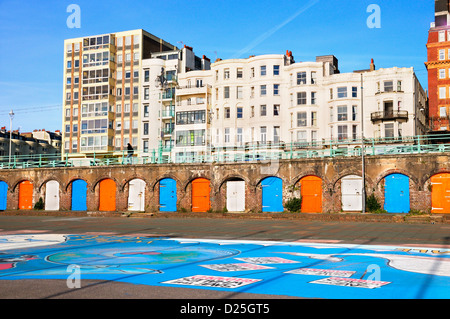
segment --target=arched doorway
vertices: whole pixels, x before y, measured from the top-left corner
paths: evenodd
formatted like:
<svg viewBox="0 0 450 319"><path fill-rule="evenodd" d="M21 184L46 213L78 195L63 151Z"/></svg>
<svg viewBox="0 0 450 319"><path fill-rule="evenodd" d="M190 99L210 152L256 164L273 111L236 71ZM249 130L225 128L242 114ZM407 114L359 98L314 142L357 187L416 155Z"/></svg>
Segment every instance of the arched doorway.
<svg viewBox="0 0 450 319"><path fill-rule="evenodd" d="M322 213L322 179L316 176L306 176L299 181L301 190L302 205L301 212L304 213Z"/></svg>
<svg viewBox="0 0 450 319"><path fill-rule="evenodd" d="M102 211L115 211L116 209L116 185L114 181L110 179L105 179L99 182L99 210Z"/></svg>
<svg viewBox="0 0 450 319"><path fill-rule="evenodd" d="M438 174L431 177L431 181L432 189L431 194L432 208L431 213L444 214L450 213L450 173L441 173L443 174Z"/></svg>
<svg viewBox="0 0 450 319"><path fill-rule="evenodd" d="M22 181L19 185L19 209L23 210L27 210L32 209L33 199L33 184L29 181Z"/></svg>
<svg viewBox="0 0 450 319"><path fill-rule="evenodd" d="M385 199L384 204L384 209L389 213L408 213L410 210L410 200L409 181L409 177L405 175L401 174L392 174L385 177L384 196Z"/></svg>
<svg viewBox="0 0 450 319"><path fill-rule="evenodd" d="M45 197L45 210L59 210L59 199L60 201L59 194L59 186L60 186L58 182L54 180L53 180L46 182Z"/></svg>
<svg viewBox="0 0 450 319"><path fill-rule="evenodd" d="M7 206L7 194L8 186L6 182L2 181L0 181L0 211L6 210Z"/></svg>
<svg viewBox="0 0 450 319"><path fill-rule="evenodd" d="M227 188L226 197L227 202L226 207L229 212L241 212L245 211L245 181L240 179L234 179L226 181L226 190Z"/></svg>
<svg viewBox="0 0 450 319"><path fill-rule="evenodd" d="M342 211L362 211L362 193L363 181L362 177L354 175L346 176L341 180Z"/></svg>
<svg viewBox="0 0 450 319"><path fill-rule="evenodd" d="M72 211L87 211L87 182L83 180L79 179L72 181L72 186L71 207Z"/></svg>
<svg viewBox="0 0 450 319"><path fill-rule="evenodd" d="M134 179L129 182L128 206L128 211L145 211L145 189L146 185L145 181L144 181L140 179Z"/></svg>
<svg viewBox="0 0 450 319"><path fill-rule="evenodd" d="M177 212L177 190L176 181L171 178L165 178L159 181L159 204L161 212Z"/></svg>
<svg viewBox="0 0 450 319"><path fill-rule="evenodd" d="M282 180L277 177L267 177L261 181L262 193L262 212L284 212L283 202L282 204L283 199L282 192Z"/></svg>
<svg viewBox="0 0 450 319"><path fill-rule="evenodd" d="M210 199L210 181L204 178L196 178L192 183L192 212L207 212L211 208Z"/></svg>

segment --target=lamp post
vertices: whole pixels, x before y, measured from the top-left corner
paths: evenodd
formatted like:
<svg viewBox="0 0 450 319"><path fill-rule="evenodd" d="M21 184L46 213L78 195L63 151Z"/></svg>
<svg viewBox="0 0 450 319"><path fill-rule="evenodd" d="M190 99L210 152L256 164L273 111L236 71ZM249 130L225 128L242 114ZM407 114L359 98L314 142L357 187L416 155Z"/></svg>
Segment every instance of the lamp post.
<svg viewBox="0 0 450 319"><path fill-rule="evenodd" d="M9 113L10 119L10 133L9 150L9 163L8 167L10 167L11 159L12 143L12 121L14 117L15 113L14 115L13 111L12 109Z"/></svg>
<svg viewBox="0 0 450 319"><path fill-rule="evenodd" d="M364 123L363 100L364 96L363 95L364 91L363 82L363 73L361 73L361 140L362 146L361 144L362 164L362 213L366 213L366 208L365 206L366 202L365 195L366 197L365 190L365 160L364 155L365 151L364 134Z"/></svg>

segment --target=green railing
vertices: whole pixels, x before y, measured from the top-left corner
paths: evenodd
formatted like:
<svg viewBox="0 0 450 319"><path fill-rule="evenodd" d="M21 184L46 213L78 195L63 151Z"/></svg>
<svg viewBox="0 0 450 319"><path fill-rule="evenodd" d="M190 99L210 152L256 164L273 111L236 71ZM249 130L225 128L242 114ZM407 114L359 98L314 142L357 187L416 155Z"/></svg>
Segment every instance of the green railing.
<svg viewBox="0 0 450 319"><path fill-rule="evenodd" d="M150 149L146 152L135 151L133 156L129 158L126 150L119 152L115 151L84 154L56 155L43 155L4 156L0 157L0 169L38 168L49 167L105 166L114 165L139 164L184 163L209 163L252 162L276 160L286 160L312 158L358 157L362 155L361 149L362 143L361 139L345 140L325 140L310 142L276 143L248 143L240 145L226 146L204 146L204 155L191 155L198 147L194 148L186 147ZM425 136L418 136L397 138L369 139L364 140L364 156L421 154L436 153L450 153L450 135Z"/></svg>

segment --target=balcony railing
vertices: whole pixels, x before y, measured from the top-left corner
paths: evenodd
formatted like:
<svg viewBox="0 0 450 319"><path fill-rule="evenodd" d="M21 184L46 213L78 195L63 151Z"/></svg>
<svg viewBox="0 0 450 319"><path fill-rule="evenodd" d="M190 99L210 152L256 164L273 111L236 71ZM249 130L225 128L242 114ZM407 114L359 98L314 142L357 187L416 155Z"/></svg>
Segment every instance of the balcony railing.
<svg viewBox="0 0 450 319"><path fill-rule="evenodd" d="M403 120L407 120L408 118L408 111L382 111L380 112L375 112L371 113L371 121L380 121L397 120L401 119Z"/></svg>

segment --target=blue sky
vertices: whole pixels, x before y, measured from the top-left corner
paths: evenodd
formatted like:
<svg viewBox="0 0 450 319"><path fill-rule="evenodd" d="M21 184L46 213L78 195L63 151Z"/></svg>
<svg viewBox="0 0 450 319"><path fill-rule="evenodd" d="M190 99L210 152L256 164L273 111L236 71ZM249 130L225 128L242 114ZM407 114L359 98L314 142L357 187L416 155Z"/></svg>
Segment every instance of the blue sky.
<svg viewBox="0 0 450 319"><path fill-rule="evenodd" d="M426 60L426 45L430 23L434 20L434 0L269 0L214 0L147 0L143 1L95 0L44 0L38 1L0 0L0 125L9 128L9 111L12 107L16 113L12 129L20 128L22 132L38 129L54 130L61 129L61 111L63 83L63 39L136 29L143 29L177 46L182 46L180 42L193 47L197 55L205 55L213 61L216 57L224 59L264 54L283 54L288 50L292 51L296 61L314 61L316 56L332 54L338 58L341 72L348 72L369 67L370 59L374 59L377 68L397 67L413 67L423 87L427 88L426 70L424 64ZM70 14L66 10L71 3L81 6L81 29L67 28L66 21ZM368 29L366 22L371 13L366 12L369 4L378 4L381 10L381 29Z"/></svg>

